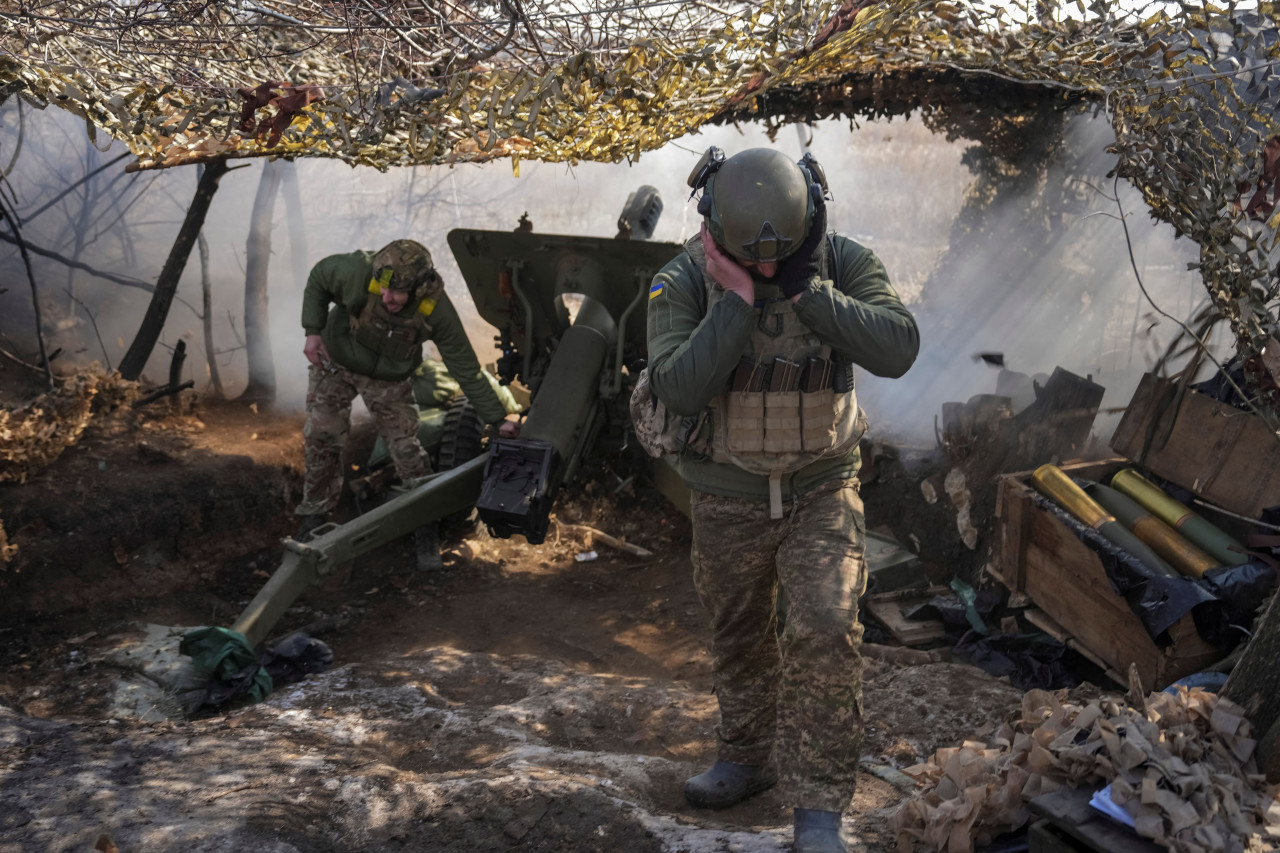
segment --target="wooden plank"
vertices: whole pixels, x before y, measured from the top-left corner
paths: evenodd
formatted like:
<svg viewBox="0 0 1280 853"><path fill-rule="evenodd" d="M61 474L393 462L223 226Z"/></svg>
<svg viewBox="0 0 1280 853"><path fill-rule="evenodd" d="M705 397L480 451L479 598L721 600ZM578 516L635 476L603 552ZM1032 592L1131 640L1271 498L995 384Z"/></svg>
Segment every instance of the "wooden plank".
<svg viewBox="0 0 1280 853"><path fill-rule="evenodd" d="M998 480L996 514L996 533L994 540L992 571L996 578L1013 592L1023 592L1025 588L1026 549L1030 540L1031 523L1038 509L1032 496L1034 492L1029 483L1032 472L1026 471L999 476ZM1091 480L1100 480L1108 477L1128 460L1108 459L1099 461L1064 463L1060 468L1071 476Z"/></svg>
<svg viewBox="0 0 1280 853"><path fill-rule="evenodd" d="M868 612L888 630L897 641L907 646L922 644L945 638L946 634L945 624L938 620L915 620L906 618L906 612L929 601L936 595L948 590L944 588L933 588L923 591L900 591L868 596L865 606Z"/></svg>
<svg viewBox="0 0 1280 853"><path fill-rule="evenodd" d="M1031 812L1043 816L1057 830L1083 845L1084 849L1108 853L1161 853L1164 849L1148 839L1141 837L1132 829L1104 815L1089 805L1093 791L1086 788L1075 789L1064 788L1052 793L1033 798L1028 805Z"/></svg>
<svg viewBox="0 0 1280 853"><path fill-rule="evenodd" d="M1167 392L1169 386L1162 384L1158 385L1157 377L1147 372L1141 379L1139 384L1126 407L1109 443L1110 447L1130 459L1137 459L1136 452L1141 449L1145 434L1160 400L1156 393L1163 394Z"/></svg>
<svg viewBox="0 0 1280 853"><path fill-rule="evenodd" d="M1034 503L1029 471L1000 478L997 504L1000 508L992 573L1012 591L1024 593L1043 614L1043 621L1056 626L1059 633L1046 631L1101 666L1119 684L1125 687L1130 664L1136 665L1145 689L1160 689L1181 677L1201 670L1217 661L1219 652L1199 636L1190 613L1180 618L1168 631L1172 644L1158 647L1122 596L1116 594L1098 556L1060 520ZM1115 459L1063 466L1064 472L1083 479L1105 480L1129 460Z"/></svg>
<svg viewBox="0 0 1280 853"><path fill-rule="evenodd" d="M1153 685L1158 676L1159 650L1125 600L1115 593L1098 557L1055 517L1043 510L1035 514L1027 555L1027 595L1050 617L1118 672L1127 672L1130 663L1136 664L1144 685Z"/></svg>
<svg viewBox="0 0 1280 853"><path fill-rule="evenodd" d="M998 486L997 513L995 544L993 555L994 570L1001 582L1013 592L1022 592L1025 588L1025 549L1030 537L1030 532L1035 506L1026 489L1013 479L1001 476Z"/></svg>
<svg viewBox="0 0 1280 853"><path fill-rule="evenodd" d="M1110 447L1157 475L1193 491L1205 501L1255 519L1265 507L1280 504L1280 440L1257 416L1188 390L1179 409L1159 412L1160 405L1176 387L1174 381L1144 375L1111 439ZM1153 420L1157 421L1152 445L1143 457L1143 446ZM1172 419L1172 429L1166 442L1160 442Z"/></svg>
<svg viewBox="0 0 1280 853"><path fill-rule="evenodd" d="M1083 656L1102 669L1109 678L1119 686L1127 688L1128 684L1127 677L1109 667L1108 663L1078 641L1063 628L1051 619L1043 611L1033 608L1029 608L1024 613L1028 621L1042 630L1047 634Z"/></svg>
<svg viewBox="0 0 1280 853"><path fill-rule="evenodd" d="M1017 555L1018 564L1015 569L1002 562L1000 580L1006 582L1012 573L1015 584L1005 583L1011 590L1023 592L1075 644L1074 648L1099 664L1121 685L1127 684L1128 665L1135 664L1144 687L1155 690L1214 663L1219 654L1196 633L1192 615L1184 616L1168 630L1172 643L1162 648L1155 643L1123 597L1115 593L1098 556L1056 517L1032 503L1030 484L1012 475L1001 482L1001 501L1007 508L1023 502L1028 523L1013 531L1006 518L999 538L1010 538L1004 546ZM1086 479L1105 479L1124 460L1064 466L1066 473Z"/></svg>

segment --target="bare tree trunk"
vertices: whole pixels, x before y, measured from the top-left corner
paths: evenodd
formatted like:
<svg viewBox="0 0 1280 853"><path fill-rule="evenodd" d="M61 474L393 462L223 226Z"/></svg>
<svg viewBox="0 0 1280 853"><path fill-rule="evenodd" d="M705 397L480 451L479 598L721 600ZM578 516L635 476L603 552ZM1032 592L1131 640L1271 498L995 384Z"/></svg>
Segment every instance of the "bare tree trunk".
<svg viewBox="0 0 1280 853"><path fill-rule="evenodd" d="M120 365L120 372L123 378L134 381L138 379L152 352L162 330L192 247L196 242L221 177L229 169L225 160L214 160L206 164L199 178L196 191L167 259L158 278L151 302L138 332Z"/></svg>
<svg viewBox="0 0 1280 853"><path fill-rule="evenodd" d="M208 373L215 396L220 399L225 399L225 392L220 379L216 357L216 350L213 339L212 323L211 284L209 270L209 254L208 243L202 231L198 236L198 246L201 270L202 304L202 320Z"/></svg>
<svg viewBox="0 0 1280 853"><path fill-rule="evenodd" d="M268 273L271 245L271 230L275 201L282 179L282 162L269 160L265 162L253 206L246 249L246 278L244 308L245 339L247 352L249 377L248 384L240 399L249 402L273 402L276 395L276 384L270 342L269 319Z"/></svg>
<svg viewBox="0 0 1280 853"><path fill-rule="evenodd" d="M305 286L309 271L307 263L308 249L305 219L297 174L297 164L290 162L285 165L284 170L283 193L290 240L290 258L296 287L300 292Z"/></svg>
<svg viewBox="0 0 1280 853"><path fill-rule="evenodd" d="M26 270L32 293L32 298L35 317L35 331L47 385L50 391L54 390L55 384L43 334L42 317L36 280L32 269L26 244L22 236L16 215L8 205L0 204L0 219L7 219L16 241Z"/></svg>
<svg viewBox="0 0 1280 853"><path fill-rule="evenodd" d="M76 226L72 230L73 247L71 253L72 259L79 261L84 248L90 217L94 204L95 187L93 181L84 181L84 196L81 204ZM65 290L67 297L67 314L75 314L75 287L76 271L74 267L67 267ZM94 159L98 149L86 138L86 149L85 170L86 174L94 171Z"/></svg>

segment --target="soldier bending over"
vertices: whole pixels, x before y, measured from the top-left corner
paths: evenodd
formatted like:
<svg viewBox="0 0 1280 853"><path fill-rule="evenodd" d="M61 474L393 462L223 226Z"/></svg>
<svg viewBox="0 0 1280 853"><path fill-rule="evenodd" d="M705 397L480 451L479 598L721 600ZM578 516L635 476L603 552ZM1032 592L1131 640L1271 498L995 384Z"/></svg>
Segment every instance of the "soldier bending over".
<svg viewBox="0 0 1280 853"><path fill-rule="evenodd" d="M449 370L486 424L504 423L507 412L484 376L455 307L451 303L427 249L413 240L396 240L376 252L362 250L323 258L311 271L305 288L301 319L306 335L304 353L310 363L304 438L306 469L303 498L294 513L301 517L297 538L304 542L337 506L343 482L341 456L348 433L352 399L359 393L373 417L402 483L431 473L429 458L416 437L419 419L409 377L422 361L422 343L432 340ZM426 570L441 567L436 524L421 526L415 533L418 567Z"/></svg>

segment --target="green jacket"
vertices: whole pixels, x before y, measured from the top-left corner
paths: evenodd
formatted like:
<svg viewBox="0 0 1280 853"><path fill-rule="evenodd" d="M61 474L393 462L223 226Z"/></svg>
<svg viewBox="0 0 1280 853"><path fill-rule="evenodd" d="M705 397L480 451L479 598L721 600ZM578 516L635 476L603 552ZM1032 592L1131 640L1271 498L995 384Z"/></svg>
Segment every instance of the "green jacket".
<svg viewBox="0 0 1280 853"><path fill-rule="evenodd" d="M301 321L307 335L320 334L331 357L339 364L355 373L379 380L396 381L408 378L422 361L420 347L416 356L398 361L357 342L351 330L350 319L361 312L367 302L372 274L372 250L328 256L313 267L304 290ZM441 291L422 328L419 343L431 340L436 346L451 375L455 378L482 418L488 423L497 423L505 418L506 410L484 376L456 309L446 293ZM404 311L418 311L418 305L407 305Z"/></svg>
<svg viewBox="0 0 1280 853"><path fill-rule="evenodd" d="M652 391L672 414L693 416L703 411L715 396L725 391L744 351L758 317L757 309L731 294L717 301L709 312L705 280L686 251L667 264L653 279L647 322L649 380ZM886 270L871 250L839 235L832 240L837 285L814 278L794 306L798 319L832 349L835 358L855 364L878 376L899 377L914 363L920 345L917 324L890 284ZM685 454L678 458L678 468L686 483L696 490L733 497L768 500L768 478L727 463L714 462ZM784 501L833 479L856 477L861 459L856 447L843 457L820 460L782 478ZM778 285L757 277L755 281L757 303L784 298Z"/></svg>

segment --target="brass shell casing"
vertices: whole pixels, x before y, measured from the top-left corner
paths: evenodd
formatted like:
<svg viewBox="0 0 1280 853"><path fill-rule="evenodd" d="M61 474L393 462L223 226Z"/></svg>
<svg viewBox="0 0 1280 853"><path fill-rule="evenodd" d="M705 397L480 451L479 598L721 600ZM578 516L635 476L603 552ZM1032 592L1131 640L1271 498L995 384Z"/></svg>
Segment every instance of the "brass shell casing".
<svg viewBox="0 0 1280 853"><path fill-rule="evenodd" d="M1056 465L1046 464L1034 470L1031 480L1036 489L1051 499L1082 522L1096 529L1106 522L1115 521L1115 518L1090 497Z"/></svg>
<svg viewBox="0 0 1280 853"><path fill-rule="evenodd" d="M1178 572L1162 559L1152 548L1142 541L1090 496L1056 465L1046 464L1036 469L1031 478L1035 488L1062 508L1082 522L1096 529L1098 533L1156 574L1168 577L1178 577Z"/></svg>
<svg viewBox="0 0 1280 853"><path fill-rule="evenodd" d="M1183 537L1154 515L1146 515L1135 522L1131 529L1138 538L1150 546L1160 556L1181 573L1190 577L1199 578L1208 570L1218 567L1219 562Z"/></svg>
<svg viewBox="0 0 1280 853"><path fill-rule="evenodd" d="M1189 508L1169 496L1134 469L1124 469L1113 476L1111 484L1114 488L1130 497L1213 559L1215 566L1244 564L1250 559L1243 545Z"/></svg>

